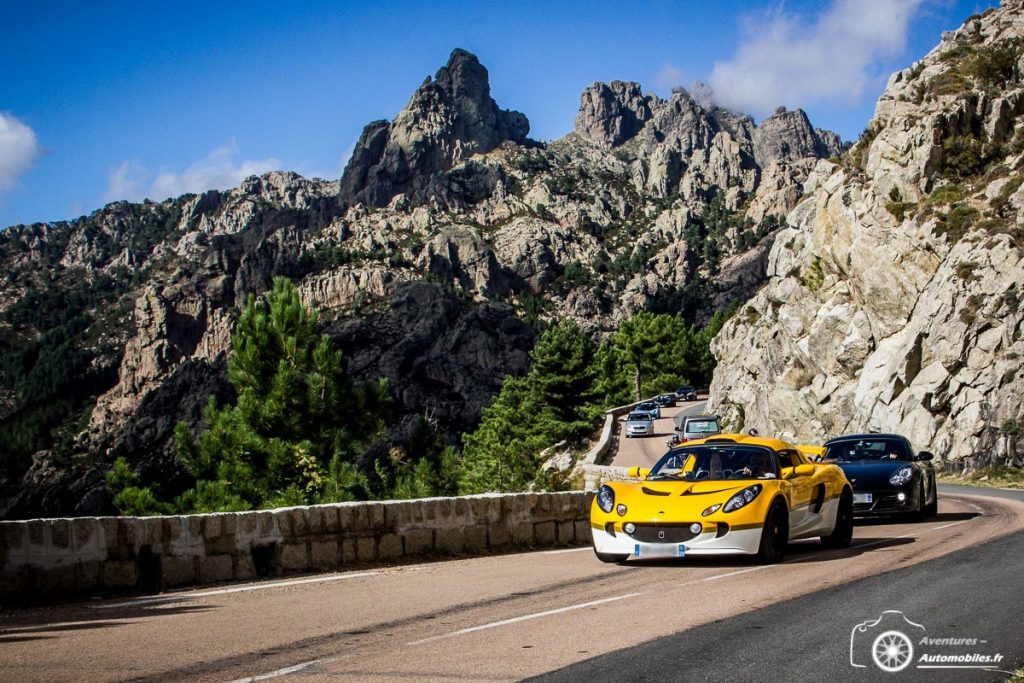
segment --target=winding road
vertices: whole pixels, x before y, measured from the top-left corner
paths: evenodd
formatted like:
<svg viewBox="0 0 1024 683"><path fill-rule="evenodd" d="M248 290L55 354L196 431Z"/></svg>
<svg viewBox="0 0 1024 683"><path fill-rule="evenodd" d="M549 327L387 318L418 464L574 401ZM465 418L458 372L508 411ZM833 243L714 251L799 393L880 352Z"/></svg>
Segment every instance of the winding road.
<svg viewBox="0 0 1024 683"><path fill-rule="evenodd" d="M758 565L742 558L601 564L587 547L437 562L181 592L126 600L101 600L52 607L2 612L0 619L0 676L7 681L77 681L154 680L176 681L309 680L380 681L504 681L536 676L553 681L636 680L728 680L875 680L888 675L873 666L855 668L850 665L851 630L889 610L899 610L936 637L984 639L975 649L1002 655L1001 670L1012 670L1024 657L1020 618L1024 605L1019 558L1024 556L1024 501L1021 495L943 487L938 517L923 523L862 522L856 527L853 548L827 551L815 542L793 543L783 565ZM1002 680L1006 675L978 669L917 669L916 662L891 680Z"/></svg>

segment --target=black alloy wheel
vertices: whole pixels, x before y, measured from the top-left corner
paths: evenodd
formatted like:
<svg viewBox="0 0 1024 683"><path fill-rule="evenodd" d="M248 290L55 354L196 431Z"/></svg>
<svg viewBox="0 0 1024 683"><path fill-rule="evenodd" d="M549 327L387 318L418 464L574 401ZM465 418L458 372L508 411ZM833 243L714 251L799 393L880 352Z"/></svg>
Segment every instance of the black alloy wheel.
<svg viewBox="0 0 1024 683"><path fill-rule="evenodd" d="M844 489L840 498L835 524L832 533L821 537L822 544L829 548L848 548L852 542L853 534L853 499L849 489Z"/></svg>
<svg viewBox="0 0 1024 683"><path fill-rule="evenodd" d="M763 526L759 549L757 556L763 563L777 563L783 561L788 541L788 509L782 500L776 499L770 508Z"/></svg>

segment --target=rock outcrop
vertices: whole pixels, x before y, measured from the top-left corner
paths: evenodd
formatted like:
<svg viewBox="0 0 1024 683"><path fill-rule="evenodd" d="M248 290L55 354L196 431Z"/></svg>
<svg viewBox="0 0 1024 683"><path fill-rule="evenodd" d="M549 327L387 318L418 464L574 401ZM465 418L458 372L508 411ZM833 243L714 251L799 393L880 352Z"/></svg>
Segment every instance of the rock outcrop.
<svg viewBox="0 0 1024 683"><path fill-rule="evenodd" d="M661 100L655 96L642 94L640 84L633 82L612 81L608 84L596 82L583 91L575 125L575 131L582 136L609 148L618 146L635 136L643 127L644 123L652 118L652 104L655 109L661 104Z"/></svg>
<svg viewBox="0 0 1024 683"><path fill-rule="evenodd" d="M1024 320L1019 299L1024 287L1024 170L1024 84L1021 79L1024 11L1019 3L1004 3L1004 7L969 19L921 61L891 77L867 133L840 165L820 160L806 183L809 194L790 215L769 256L769 283L728 323L712 346L719 363L711 391L711 405L734 423L804 441L866 430L893 431L907 435L917 448L932 450L940 460L960 460L969 465L1016 463L1024 417L1019 398L1024 390L1020 359L1024 353Z"/></svg>
<svg viewBox="0 0 1024 683"><path fill-rule="evenodd" d="M826 158L838 155L842 150L841 142L834 133L814 129L804 111L800 109L789 111L782 106L770 116L764 119L753 134L754 155L759 164L764 167L774 162L791 162L807 158Z"/></svg>
<svg viewBox="0 0 1024 683"><path fill-rule="evenodd" d="M340 198L345 207L361 203L374 208L385 206L396 195L405 194L412 203L422 203L432 197L445 201L448 197L437 183L438 175L474 155L489 152L505 140L523 144L529 131L528 119L520 112L500 110L490 95L488 73L475 56L458 48L451 55L447 65L439 70L432 81L429 77L414 94L408 105L392 122L376 121L365 128L341 179Z"/></svg>

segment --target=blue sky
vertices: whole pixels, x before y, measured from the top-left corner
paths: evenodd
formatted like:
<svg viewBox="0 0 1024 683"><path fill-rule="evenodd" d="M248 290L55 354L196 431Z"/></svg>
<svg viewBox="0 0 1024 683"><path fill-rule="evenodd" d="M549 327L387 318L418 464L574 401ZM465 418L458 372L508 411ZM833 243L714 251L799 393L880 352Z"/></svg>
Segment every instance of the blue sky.
<svg viewBox="0 0 1024 683"><path fill-rule="evenodd" d="M530 120L532 138L551 140L571 131L582 89L593 81L636 80L647 90L668 96L672 86L710 82L717 102L763 117L777 105L807 109L813 123L853 140L867 124L889 73L923 56L938 42L940 31L957 28L965 18L997 3L983 0L691 0L463 2L289 2L254 0L243 2L56 2L40 0L29 3L6 2L0 34L0 226L75 218L117 199L162 199L189 191L236 186L244 175L278 169L331 178L339 176L365 123L394 117L424 78L437 70L456 46L474 52L490 72L492 95L501 107L521 110Z"/></svg>

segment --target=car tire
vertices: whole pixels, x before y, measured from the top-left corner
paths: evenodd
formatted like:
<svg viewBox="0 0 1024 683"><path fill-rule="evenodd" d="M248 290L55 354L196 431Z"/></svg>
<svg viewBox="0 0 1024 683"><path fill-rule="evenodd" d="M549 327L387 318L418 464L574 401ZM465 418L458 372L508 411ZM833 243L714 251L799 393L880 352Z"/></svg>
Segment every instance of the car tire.
<svg viewBox="0 0 1024 683"><path fill-rule="evenodd" d="M608 563L623 563L628 559L628 554L604 553L600 552L595 549L594 551L595 555L601 562Z"/></svg>
<svg viewBox="0 0 1024 683"><path fill-rule="evenodd" d="M846 548L851 545L853 536L853 501L850 489L844 489L840 497L836 520L832 533L821 537L821 541L824 546L830 548Z"/></svg>
<svg viewBox="0 0 1024 683"><path fill-rule="evenodd" d="M932 488L932 501L927 504L924 515L929 518L937 516L938 512L938 502L937 489L935 484L933 481Z"/></svg>
<svg viewBox="0 0 1024 683"><path fill-rule="evenodd" d="M777 499L770 507L764 523L757 557L761 562L773 564L780 562L784 559L786 549L788 542L788 509L782 500Z"/></svg>
<svg viewBox="0 0 1024 683"><path fill-rule="evenodd" d="M918 496L918 509L907 514L911 522L922 522L926 520L927 516L926 497L924 484L922 481L919 485Z"/></svg>

